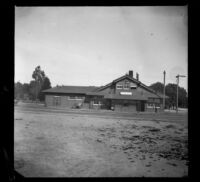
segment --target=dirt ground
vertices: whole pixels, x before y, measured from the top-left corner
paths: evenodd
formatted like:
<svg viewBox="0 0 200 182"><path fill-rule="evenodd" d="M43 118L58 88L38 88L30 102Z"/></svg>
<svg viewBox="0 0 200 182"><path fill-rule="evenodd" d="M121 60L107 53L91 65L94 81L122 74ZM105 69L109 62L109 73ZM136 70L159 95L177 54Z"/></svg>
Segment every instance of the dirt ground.
<svg viewBox="0 0 200 182"><path fill-rule="evenodd" d="M14 136L14 145L15 169L24 176L29 177L184 177L188 175L188 133L187 120L181 121L180 117L176 117L177 122L171 122L170 117L175 117L176 113L171 113L165 117L165 121L145 118L143 119L142 115L130 118L122 117L121 118L112 116L108 117L101 117L97 115L70 113L57 113L50 110L45 112L33 109L29 110L19 109L15 109ZM166 121L167 117L170 121Z"/></svg>

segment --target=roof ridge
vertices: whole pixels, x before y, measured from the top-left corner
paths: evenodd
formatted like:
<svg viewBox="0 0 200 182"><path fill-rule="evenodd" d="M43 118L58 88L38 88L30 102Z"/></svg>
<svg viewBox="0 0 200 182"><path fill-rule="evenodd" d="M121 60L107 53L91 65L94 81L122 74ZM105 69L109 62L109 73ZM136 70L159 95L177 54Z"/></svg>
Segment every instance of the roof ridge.
<svg viewBox="0 0 200 182"><path fill-rule="evenodd" d="M107 84L103 86L99 87L99 91L100 90L106 87L107 87L114 82L118 82L117 81L126 77L132 80L133 80L138 83L142 83L136 79L131 77L127 74L124 75L118 78Z"/></svg>

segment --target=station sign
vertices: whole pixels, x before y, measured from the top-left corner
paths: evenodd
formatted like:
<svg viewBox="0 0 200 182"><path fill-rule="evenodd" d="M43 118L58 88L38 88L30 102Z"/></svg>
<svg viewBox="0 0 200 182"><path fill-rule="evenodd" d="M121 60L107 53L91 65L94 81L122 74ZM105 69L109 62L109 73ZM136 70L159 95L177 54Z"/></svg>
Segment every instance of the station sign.
<svg viewBox="0 0 200 182"><path fill-rule="evenodd" d="M132 92L120 92L120 95L132 95Z"/></svg>

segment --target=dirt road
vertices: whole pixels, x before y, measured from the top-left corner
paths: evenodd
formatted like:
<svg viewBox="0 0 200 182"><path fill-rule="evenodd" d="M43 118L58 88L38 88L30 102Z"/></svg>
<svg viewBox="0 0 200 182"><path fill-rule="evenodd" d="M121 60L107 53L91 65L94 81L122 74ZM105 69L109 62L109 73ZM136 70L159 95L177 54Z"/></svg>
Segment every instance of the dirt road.
<svg viewBox="0 0 200 182"><path fill-rule="evenodd" d="M156 177L180 177L188 175L188 152L187 147L188 143L187 136L187 119L181 122L182 115L178 117L175 115L165 116L164 123L161 116L160 119L152 118L147 119L145 114L135 117L120 117L107 114L95 115L82 113L82 114L45 111L40 110L40 112L35 109L29 110L21 108L15 108L15 131L14 135L15 143L14 147L15 151L15 169L24 176L31 177L140 177L144 176L147 177L151 176ZM175 118L176 122L171 122L171 118Z"/></svg>

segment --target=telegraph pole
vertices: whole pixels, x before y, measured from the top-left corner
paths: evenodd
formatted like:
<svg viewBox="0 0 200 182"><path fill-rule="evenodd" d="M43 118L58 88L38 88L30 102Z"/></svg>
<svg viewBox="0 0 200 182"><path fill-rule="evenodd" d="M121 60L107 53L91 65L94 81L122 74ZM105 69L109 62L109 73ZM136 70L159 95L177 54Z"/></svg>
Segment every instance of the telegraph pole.
<svg viewBox="0 0 200 182"><path fill-rule="evenodd" d="M177 95L176 108L176 113L178 113L178 93L179 81L179 77L187 77L184 75L179 75L179 74L176 76L177 80Z"/></svg>
<svg viewBox="0 0 200 182"><path fill-rule="evenodd" d="M165 71L163 72L164 76L164 85L163 96L164 94L163 99L163 112L165 108L165 78L166 72Z"/></svg>

